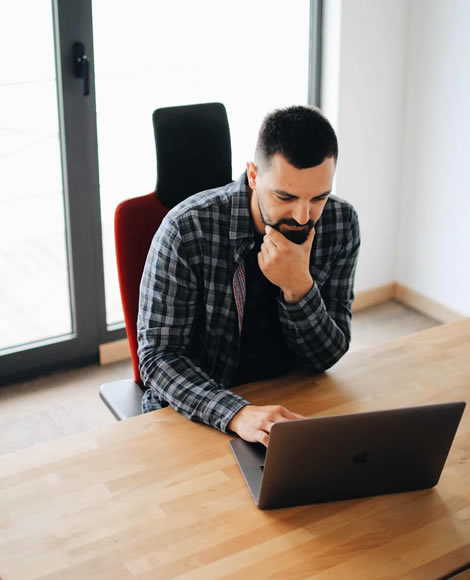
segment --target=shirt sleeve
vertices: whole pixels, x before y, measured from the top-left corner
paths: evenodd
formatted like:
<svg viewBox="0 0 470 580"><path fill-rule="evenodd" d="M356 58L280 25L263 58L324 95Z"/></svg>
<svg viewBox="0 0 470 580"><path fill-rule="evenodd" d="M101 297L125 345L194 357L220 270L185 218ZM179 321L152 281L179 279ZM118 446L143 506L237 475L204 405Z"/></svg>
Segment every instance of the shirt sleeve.
<svg viewBox="0 0 470 580"><path fill-rule="evenodd" d="M302 365L316 372L321 372L333 366L349 349L351 337L351 309L354 298L353 285L360 244L360 234L357 214L351 206L350 219L345 231L343 244L335 257L328 277L320 290L315 280L311 290L298 303L290 304L280 299L280 317L288 347L297 357Z"/></svg>
<svg viewBox="0 0 470 580"><path fill-rule="evenodd" d="M194 324L201 304L196 267L192 264L178 228L170 219L165 219L153 239L146 262L140 287L138 326L138 350L141 377L146 387L152 389L151 397L163 406L169 405L189 419L202 422L225 432L231 419L248 402L211 378L191 357L190 344L194 337Z"/></svg>

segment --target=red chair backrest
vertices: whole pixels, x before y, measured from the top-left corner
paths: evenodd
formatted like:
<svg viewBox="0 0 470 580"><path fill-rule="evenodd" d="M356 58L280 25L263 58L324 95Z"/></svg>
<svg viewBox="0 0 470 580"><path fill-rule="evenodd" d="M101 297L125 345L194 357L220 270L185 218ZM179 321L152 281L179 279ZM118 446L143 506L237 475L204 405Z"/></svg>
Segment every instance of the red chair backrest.
<svg viewBox="0 0 470 580"><path fill-rule="evenodd" d="M116 208L114 224L116 254L119 285L124 314L125 323L131 354L135 381L143 386L139 370L139 362L137 352L137 323L140 283L146 259L151 242L155 233L169 209L162 205L154 193L122 201Z"/></svg>
<svg viewBox="0 0 470 580"><path fill-rule="evenodd" d="M142 386L137 353L137 323L140 283L148 251L155 232L169 209L196 192L226 184L232 179L230 132L226 110L222 103L201 103L193 105L161 108L153 112L153 121L157 159L157 195L153 193L123 201L115 210L115 243L119 284L127 334L131 353L135 380Z"/></svg>

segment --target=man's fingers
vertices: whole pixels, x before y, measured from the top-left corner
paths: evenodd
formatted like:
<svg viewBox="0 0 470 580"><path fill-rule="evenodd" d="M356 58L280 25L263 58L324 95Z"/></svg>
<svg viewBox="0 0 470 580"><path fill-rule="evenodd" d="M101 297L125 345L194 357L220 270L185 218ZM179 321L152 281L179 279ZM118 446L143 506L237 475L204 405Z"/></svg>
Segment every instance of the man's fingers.
<svg viewBox="0 0 470 580"><path fill-rule="evenodd" d="M285 422L294 419L302 418L301 416L288 410L280 405L266 406L262 406L246 405L233 417L229 425L229 429L234 432L247 441L255 442L259 442L266 446L268 445L269 437L273 424L277 422Z"/></svg>
<svg viewBox="0 0 470 580"><path fill-rule="evenodd" d="M274 233L275 235L276 230L270 226L268 225L265 226L265 231L268 235L272 233Z"/></svg>
<svg viewBox="0 0 470 580"><path fill-rule="evenodd" d="M265 239L261 246L260 251L264 259L269 261L270 259L275 257L275 254L277 249L272 242L270 242Z"/></svg>
<svg viewBox="0 0 470 580"><path fill-rule="evenodd" d="M264 420L260 426L260 431L263 431L269 434L274 423L274 421L268 420Z"/></svg>
<svg viewBox="0 0 470 580"><path fill-rule="evenodd" d="M275 229L270 226L266 226L265 229L266 234L263 239L264 241L268 240L272 242L275 247L282 247L286 240L283 234L279 231Z"/></svg>
<svg viewBox="0 0 470 580"><path fill-rule="evenodd" d="M287 422L291 420L296 419L304 418L303 416L292 412L287 409L282 408L281 413L276 416L275 420L271 421L267 421L264 425L262 431L261 429L256 432L256 439L267 447L269 440L269 435L274 424L274 423Z"/></svg>
<svg viewBox="0 0 470 580"><path fill-rule="evenodd" d="M282 416L286 418L283 420L293 420L297 419L306 418L305 417L299 414L293 412L283 407L282 408L281 410Z"/></svg>
<svg viewBox="0 0 470 580"><path fill-rule="evenodd" d="M263 243L261 247L262 249L263 247L269 252L267 253L272 254L278 247L271 237L270 237L266 235L263 239Z"/></svg>
<svg viewBox="0 0 470 580"><path fill-rule="evenodd" d="M269 440L269 436L265 431L259 430L255 433L255 437L258 442L261 443L267 447L268 445Z"/></svg>
<svg viewBox="0 0 470 580"><path fill-rule="evenodd" d="M282 422L286 422L290 420L290 419L282 415L278 415L278 416L266 421L263 426L263 430L267 432L269 434L274 423Z"/></svg>
<svg viewBox="0 0 470 580"><path fill-rule="evenodd" d="M315 227L312 227L312 228L309 233L306 241L307 247L311 247L313 243L313 240L315 236Z"/></svg>

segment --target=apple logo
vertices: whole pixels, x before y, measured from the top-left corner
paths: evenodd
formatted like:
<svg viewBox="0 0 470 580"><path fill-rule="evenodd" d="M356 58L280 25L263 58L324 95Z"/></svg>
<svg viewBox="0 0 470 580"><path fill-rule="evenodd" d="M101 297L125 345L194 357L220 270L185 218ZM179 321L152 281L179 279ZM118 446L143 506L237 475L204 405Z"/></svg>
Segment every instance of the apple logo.
<svg viewBox="0 0 470 580"><path fill-rule="evenodd" d="M357 454L353 456L352 461L353 464L361 465L365 464L368 460L369 459L369 455L367 451L363 451L363 452Z"/></svg>

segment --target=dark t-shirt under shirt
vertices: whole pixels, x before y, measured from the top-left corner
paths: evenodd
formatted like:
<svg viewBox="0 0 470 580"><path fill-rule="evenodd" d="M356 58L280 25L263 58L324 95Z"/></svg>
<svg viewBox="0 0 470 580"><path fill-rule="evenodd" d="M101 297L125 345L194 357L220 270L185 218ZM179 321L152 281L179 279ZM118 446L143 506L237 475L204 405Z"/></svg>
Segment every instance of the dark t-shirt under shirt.
<svg viewBox="0 0 470 580"><path fill-rule="evenodd" d="M279 376L291 369L293 365L293 357L286 346L279 318L278 300L281 290L266 278L259 268L257 254L259 253L262 240L262 236L255 236L255 245L245 259L246 294L242 330L240 355L237 382L240 384Z"/></svg>

